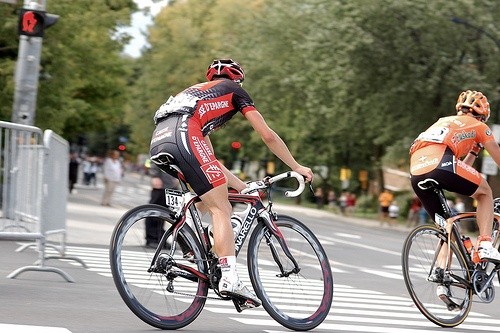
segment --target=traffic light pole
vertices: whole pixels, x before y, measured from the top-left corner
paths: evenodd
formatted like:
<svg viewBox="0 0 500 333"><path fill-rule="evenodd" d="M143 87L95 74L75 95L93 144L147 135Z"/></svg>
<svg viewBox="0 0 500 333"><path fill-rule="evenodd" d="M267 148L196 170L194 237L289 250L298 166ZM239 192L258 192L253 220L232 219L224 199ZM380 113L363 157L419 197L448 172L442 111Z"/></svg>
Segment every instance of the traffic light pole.
<svg viewBox="0 0 500 333"><path fill-rule="evenodd" d="M40 62L43 37L35 37L20 35L18 56L15 73L15 87L13 109L12 118L12 122L28 125L34 125L36 109ZM44 11L46 5L44 0L33 1L24 0L24 8Z"/></svg>

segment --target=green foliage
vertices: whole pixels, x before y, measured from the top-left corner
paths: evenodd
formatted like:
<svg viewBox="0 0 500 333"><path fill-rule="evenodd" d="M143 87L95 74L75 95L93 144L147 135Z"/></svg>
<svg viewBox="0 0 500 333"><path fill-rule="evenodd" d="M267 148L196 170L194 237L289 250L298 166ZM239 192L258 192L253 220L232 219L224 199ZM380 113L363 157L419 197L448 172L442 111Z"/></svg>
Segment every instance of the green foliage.
<svg viewBox="0 0 500 333"><path fill-rule="evenodd" d="M117 27L128 23L132 11L136 9L132 0L115 0L49 1L47 11L61 15L59 22L48 30L44 39L42 62L42 77L38 100L37 125L61 131L70 138L89 133L105 143L111 142L114 126L131 130L131 141L126 147L136 152L147 152L153 124L153 113L168 97L203 79L207 65L216 57L232 57L243 65L247 73L245 87L268 122L283 138L299 161L307 165L327 165L330 171L325 183L338 184L339 168L352 168L352 184L357 185L356 176L361 169L369 170L372 178L379 173L381 164L407 165L407 149L412 140L438 117L452 114L457 96L464 89L481 90L488 96L492 109L492 122L499 122L500 93L499 28L500 7L497 0L279 0L193 0L173 1L157 16L149 30L149 47L139 59L127 59L119 54L128 37L117 34ZM17 52L16 17L13 6L0 5L0 119L10 119L14 86L12 79ZM243 118L236 116L229 126L211 136L219 158L230 159L230 144L235 138L243 143L241 154L252 160L273 158ZM453 23L452 17L464 18L469 24Z"/></svg>
<svg viewBox="0 0 500 333"><path fill-rule="evenodd" d="M439 117L453 113L455 100L461 90L470 88L484 91L493 106L500 104L499 77L498 49L494 42L470 27L453 23L451 17L460 17L495 34L499 9L494 0L427 1L423 0L290 0L272 1L187 0L175 2L163 10L150 30L151 49L146 53L136 91L143 97L133 109L138 123L144 117L151 128L151 116L164 99L193 83L202 80L205 68L213 57L233 57L243 65L247 72L245 87L253 97L257 107L276 131L281 135L301 162L310 165L327 165L331 173L325 182L338 183L338 168L347 165L355 176L360 169L370 170L372 177L378 174L382 162L406 166L407 151L412 139ZM243 142L243 154L251 159L269 158L268 153L243 120L239 118L213 136L214 145L223 159L228 153L229 143L236 138ZM142 135L146 132L144 125L134 125Z"/></svg>
<svg viewBox="0 0 500 333"><path fill-rule="evenodd" d="M46 11L59 15L60 20L46 31L43 41L35 125L44 129L48 127L71 141L76 141L79 136L87 136L93 132L106 132L111 127L121 124L124 107L127 103L127 81L130 74L130 64L121 54L124 45L128 40L127 36L120 36L117 31L118 27L129 23L131 12L137 8L132 0L116 0L52 1L48 0ZM17 14L14 7L0 4L0 16L6 19L0 23L0 87L1 93L0 102L0 119L10 121L12 110L14 90L13 77L18 45L17 28Z"/></svg>
<svg viewBox="0 0 500 333"><path fill-rule="evenodd" d="M0 4L0 17L2 18L0 22L0 120L10 120L12 111L14 87L13 78L16 58L17 58L18 43L17 36L17 18L16 9L14 6L5 4Z"/></svg>

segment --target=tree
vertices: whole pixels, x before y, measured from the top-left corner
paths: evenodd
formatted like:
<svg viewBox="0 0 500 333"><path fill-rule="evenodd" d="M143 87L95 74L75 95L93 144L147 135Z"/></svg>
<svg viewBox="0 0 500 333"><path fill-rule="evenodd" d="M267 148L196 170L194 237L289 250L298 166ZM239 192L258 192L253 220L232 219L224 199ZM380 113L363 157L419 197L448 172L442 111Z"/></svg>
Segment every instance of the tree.
<svg viewBox="0 0 500 333"><path fill-rule="evenodd" d="M389 149L397 164L406 159L409 142L438 117L452 113L459 91L472 87L487 94L493 106L500 104L498 85L499 71L498 50L489 36L495 36L499 9L494 0L427 1L423 0L280 0L231 1L227 0L189 0L175 2L164 9L150 30L150 47L138 69L136 100L134 125L143 136L136 143L146 148L153 125L150 120L155 110L168 96L203 78L204 69L214 57L229 56L239 61L248 72L244 87L254 98L257 107L302 163L309 165L326 165L332 171L326 181L338 182L338 170L344 166L351 168L355 176L360 169L370 170L372 177L380 173L384 157ZM243 153L252 159L267 158L269 154L241 116L231 122L231 126L213 135L215 147L228 147L235 137L241 138ZM493 33L486 35L479 30L451 22L453 16L469 19L477 26ZM139 125L142 119L147 119L148 125ZM222 157L227 152L216 148Z"/></svg>
<svg viewBox="0 0 500 333"><path fill-rule="evenodd" d="M92 132L106 132L109 127L120 125L124 106L127 101L127 81L130 74L128 61L120 54L129 37L118 34L118 26L128 24L131 12L137 9L133 0L88 0L86 1L47 1L47 12L55 13L60 16L59 22L44 33L35 125L44 129L48 127L71 141L76 141L79 136ZM0 106L1 119L10 121L12 109L14 60L17 55L17 43L16 34L17 15L13 7L7 6L11 11L6 11L4 6L0 5L0 9L7 19L0 24L0 44L0 48L9 52L0 53L0 68L6 68L10 73L2 72L0 77L2 96L2 102ZM15 52L10 49L14 47Z"/></svg>
<svg viewBox="0 0 500 333"><path fill-rule="evenodd" d="M149 151L149 143L154 125L152 120L155 110L171 95L175 95L183 89L195 83L205 80L204 75L208 65L214 58L219 57L236 57L241 51L238 46L239 35L238 30L231 28L238 25L241 18L238 13L248 13L252 2L224 0L197 0L177 2L172 3L155 17L154 24L149 30L149 38L150 50L146 51L136 67L135 74L137 78L133 93L133 101L127 111L127 121L133 125L132 138L135 148L139 151ZM245 135L245 131L237 132L246 126L233 120L231 128L225 129L227 136L223 137L214 136L212 140L216 146L228 148L224 150L220 149L219 158L226 159L230 153L230 142L236 137ZM250 128L246 128L246 132L250 133Z"/></svg>

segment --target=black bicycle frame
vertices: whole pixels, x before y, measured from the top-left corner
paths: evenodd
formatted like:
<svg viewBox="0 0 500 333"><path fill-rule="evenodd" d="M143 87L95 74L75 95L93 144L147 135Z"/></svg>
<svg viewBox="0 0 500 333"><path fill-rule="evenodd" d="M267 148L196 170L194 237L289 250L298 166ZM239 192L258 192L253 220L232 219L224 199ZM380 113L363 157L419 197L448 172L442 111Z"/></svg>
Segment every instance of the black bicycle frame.
<svg viewBox="0 0 500 333"><path fill-rule="evenodd" d="M264 223L266 226L268 231L265 235L267 244L270 248L274 259L279 268L283 276L287 276L292 273L298 273L300 269L296 261L290 251L283 236L275 224L273 219L276 218L269 212L268 212L260 199L252 196L229 193L229 199L231 203L242 203L250 205L250 209L243 220L240 230L235 239L235 247L236 255L237 257L244 243L246 238L250 232L253 221L257 218L258 223ZM291 271L285 273L285 271L278 255L278 251L271 241L271 235L275 236L283 251L289 260L293 263L294 267Z"/></svg>
<svg viewBox="0 0 500 333"><path fill-rule="evenodd" d="M269 213L259 197L234 193L229 193L229 201L232 203L238 203L250 205L250 208L243 220L241 228L235 238L235 254L237 257L245 241L249 234L254 221L265 224L268 231L265 235L267 243L271 249L272 255L281 272L281 276L287 276L293 273L298 273L300 270L299 266L290 251L283 236L273 221L274 216ZM198 237L202 244L205 258L208 258L211 246L209 239L194 203L201 201L198 196L193 196L188 203L185 204L182 212L178 215L172 211L172 218L176 219L172 225L163 235L159 244L165 244L167 238L171 233L173 240L170 252L174 254L177 244L178 234L186 222L187 210L191 215ZM278 255L278 251L271 241L271 235L275 236L287 258L293 263L294 268L286 273ZM187 270L203 280L207 279L206 276L190 267L177 263L176 264L179 268ZM154 267L161 250L161 245L156 250L151 263L151 267ZM189 192L187 185L181 180L181 189L183 193Z"/></svg>

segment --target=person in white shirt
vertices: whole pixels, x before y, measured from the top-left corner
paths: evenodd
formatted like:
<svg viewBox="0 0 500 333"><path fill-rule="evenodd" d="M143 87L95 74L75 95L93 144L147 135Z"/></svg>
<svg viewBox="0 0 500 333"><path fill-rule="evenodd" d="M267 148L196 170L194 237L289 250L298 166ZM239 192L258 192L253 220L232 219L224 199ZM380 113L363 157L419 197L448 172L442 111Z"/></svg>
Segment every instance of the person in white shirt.
<svg viewBox="0 0 500 333"><path fill-rule="evenodd" d="M102 199L101 205L106 206L111 206L111 198L117 186L121 182L123 175L123 168L122 164L120 160L120 153L116 150L112 150L108 155L104 162L103 168L104 182L105 187Z"/></svg>
<svg viewBox="0 0 500 333"><path fill-rule="evenodd" d="M392 201L388 209L388 213L390 220L390 225L395 225L397 224L397 220L399 216L399 207L396 201Z"/></svg>

